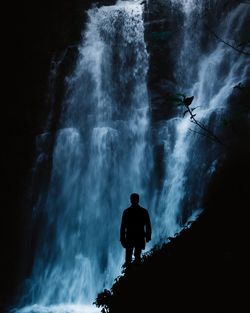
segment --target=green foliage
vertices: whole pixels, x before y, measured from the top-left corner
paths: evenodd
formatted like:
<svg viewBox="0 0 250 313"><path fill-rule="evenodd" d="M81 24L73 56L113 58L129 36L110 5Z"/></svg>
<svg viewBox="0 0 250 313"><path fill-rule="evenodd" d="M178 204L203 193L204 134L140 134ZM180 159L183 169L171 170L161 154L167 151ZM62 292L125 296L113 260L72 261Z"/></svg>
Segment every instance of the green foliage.
<svg viewBox="0 0 250 313"><path fill-rule="evenodd" d="M245 87L241 82L239 83L233 87L234 89L245 90L246 89L246 85Z"/></svg>
<svg viewBox="0 0 250 313"><path fill-rule="evenodd" d="M166 98L168 99L167 100L177 105L177 106L182 105L182 101L184 100L176 96L170 96Z"/></svg>
<svg viewBox="0 0 250 313"><path fill-rule="evenodd" d="M160 42L165 41L170 37L171 33L170 31L159 31L157 32L151 32L151 35L150 36L153 41L158 41L156 42L162 41Z"/></svg>
<svg viewBox="0 0 250 313"><path fill-rule="evenodd" d="M166 100L174 105L179 106L183 105L183 100L184 100L186 96L185 95L180 93L176 93L175 95L168 96L166 99Z"/></svg>
<svg viewBox="0 0 250 313"><path fill-rule="evenodd" d="M109 307L112 296L110 291L106 289L104 289L104 291L98 294L97 298L96 298L95 302L92 303L98 307L102 307L101 313L108 313L109 311Z"/></svg>
<svg viewBox="0 0 250 313"><path fill-rule="evenodd" d="M149 38L151 40L151 44L153 48L158 50L162 52L165 52L166 48L166 45L168 42L169 37L170 39L171 33L170 31L155 31L150 33Z"/></svg>
<svg viewBox="0 0 250 313"><path fill-rule="evenodd" d="M181 93L176 93L176 96L182 96L180 97L185 98L187 96Z"/></svg>

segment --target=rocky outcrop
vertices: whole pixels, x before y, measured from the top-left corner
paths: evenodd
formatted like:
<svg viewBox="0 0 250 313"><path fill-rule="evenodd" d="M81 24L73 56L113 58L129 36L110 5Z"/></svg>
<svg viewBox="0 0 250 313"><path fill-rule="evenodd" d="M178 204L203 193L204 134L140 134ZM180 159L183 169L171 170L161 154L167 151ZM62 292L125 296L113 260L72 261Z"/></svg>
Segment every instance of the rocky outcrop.
<svg viewBox="0 0 250 313"><path fill-rule="evenodd" d="M144 256L140 265L133 264L118 277L110 290L105 290L97 296L95 304L106 312L112 313L157 312L165 312L178 313L187 312L231 312L244 311L245 302L243 301L244 289L242 282L247 268L247 262L241 258L246 246L246 233L242 232L241 216L245 216L244 209L247 196L247 189L246 184L248 175L242 175L242 171L247 167L247 159L241 156L240 166L235 164L235 158L229 161L221 167L211 183L204 201L205 210L196 221L183 230L173 238L168 238L168 242L161 247L156 247Z"/></svg>

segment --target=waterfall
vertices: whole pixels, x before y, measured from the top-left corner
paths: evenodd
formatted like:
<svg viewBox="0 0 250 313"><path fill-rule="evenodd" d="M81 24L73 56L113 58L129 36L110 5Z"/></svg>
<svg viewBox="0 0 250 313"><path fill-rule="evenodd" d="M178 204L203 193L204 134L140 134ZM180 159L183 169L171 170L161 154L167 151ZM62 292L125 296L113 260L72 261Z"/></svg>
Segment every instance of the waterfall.
<svg viewBox="0 0 250 313"><path fill-rule="evenodd" d="M197 108L195 112L199 121L215 134L221 134L223 130L223 117L230 113L229 102L235 85L241 82L245 84L249 78L250 68L245 55L239 53L229 46L213 37L210 44L208 51L202 51L202 41L204 37L203 18L205 2L193 0L179 1L172 0L173 5L177 5L183 13L184 17L180 39L181 44L175 56L175 73L176 83L181 92L188 96L194 96L193 107ZM202 211L202 203L204 192L212 176L215 173L220 161L221 163L227 152L224 148L211 140L204 138L202 131L191 123L188 114L183 118L184 109L182 107L174 117L166 121L161 128L159 133L162 138L164 147L165 179L160 193L157 219L158 231L158 238L171 236L190 220L195 220L196 216ZM240 4L223 16L222 20L216 26L216 33L229 42L243 34L248 27L249 5ZM207 29L205 35L210 35Z"/></svg>
<svg viewBox="0 0 250 313"><path fill-rule="evenodd" d="M61 304L84 305L93 302L98 292L106 286L111 286L114 279L120 272L124 257L119 240L120 221L123 210L129 206L129 197L132 192L137 192L141 195L142 205L148 207L150 201L147 191L152 165L152 159L149 132L150 125L149 106L147 86L148 56L144 40L143 9L141 5L133 2L121 2L113 6L93 8L88 11L88 22L82 43L79 48L79 54L73 74L67 77L67 91L63 102L59 129L56 133L52 158L51 175L47 194L40 196L44 198L33 207L36 214L43 214L43 224L39 239L32 276L29 283L31 287L27 302L33 304L25 310L58 310ZM39 142L43 142L46 135L40 136Z"/></svg>
<svg viewBox="0 0 250 313"><path fill-rule="evenodd" d="M115 277L120 274L124 256L119 241L120 220L123 209L129 206L129 194L137 191L141 197L141 205L149 209L153 226L153 241L148 248L169 236L173 235L202 210L202 196L211 176L215 171L224 149L217 144L190 130L193 126L188 116L183 117L182 108L178 109L175 116L165 121L159 129L152 123L147 83L149 57L144 39L143 6L137 1L119 1L116 5L90 8L88 12L88 22L79 51L74 72L66 78L67 85L58 129L55 135L51 160L51 172L48 189L41 187L33 209L34 219L38 219L42 225L39 229L37 248L32 272L21 309L13 310L20 313L57 312L95 312L91 304L99 291L106 287L110 287ZM245 57L220 41L214 40L205 53L201 48L202 32L190 33L193 21L202 10L201 1L169 1L184 13L183 32L180 36L181 48L175 55L175 78L179 89L188 96L193 95L198 119L219 135L221 117L228 110L227 105L233 86L249 77L250 70ZM240 4L223 17L217 30L225 39L229 34L243 30L248 12L245 4ZM158 166L153 156L152 132L157 129L157 137L164 147L164 179L158 190L154 189L154 169ZM51 137L48 132L37 137L38 155L34 170L42 174L41 165L46 157L46 146Z"/></svg>

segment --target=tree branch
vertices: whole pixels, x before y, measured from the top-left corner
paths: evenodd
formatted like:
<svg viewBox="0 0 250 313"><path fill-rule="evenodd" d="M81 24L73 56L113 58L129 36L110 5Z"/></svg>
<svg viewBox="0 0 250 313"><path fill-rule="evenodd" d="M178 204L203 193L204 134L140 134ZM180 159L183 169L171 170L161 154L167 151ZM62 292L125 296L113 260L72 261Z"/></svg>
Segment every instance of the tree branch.
<svg viewBox="0 0 250 313"><path fill-rule="evenodd" d="M233 49L238 52L245 55L250 55L250 52L247 52L232 45L225 41L217 35L214 31L209 28L207 29L220 41Z"/></svg>
<svg viewBox="0 0 250 313"><path fill-rule="evenodd" d="M190 115L191 122L192 122L198 126L200 128L206 133L206 137L210 137L209 138L224 146L227 147L215 134L200 122L195 119L195 116L192 112L189 107L189 105L186 105L184 101L183 103L187 110Z"/></svg>

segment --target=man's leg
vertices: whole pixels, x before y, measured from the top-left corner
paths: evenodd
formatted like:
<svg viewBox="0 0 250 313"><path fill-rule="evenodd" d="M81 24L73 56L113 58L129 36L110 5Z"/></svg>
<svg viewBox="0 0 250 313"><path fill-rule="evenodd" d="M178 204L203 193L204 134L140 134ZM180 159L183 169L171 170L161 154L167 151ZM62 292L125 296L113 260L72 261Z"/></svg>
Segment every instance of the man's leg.
<svg viewBox="0 0 250 313"><path fill-rule="evenodd" d="M141 259L141 253L142 249L138 247L135 247L135 253L134 251L135 259L135 263L140 263Z"/></svg>
<svg viewBox="0 0 250 313"><path fill-rule="evenodd" d="M126 265L130 264L132 260L132 257L133 247L128 247L126 248L126 252L125 259Z"/></svg>

